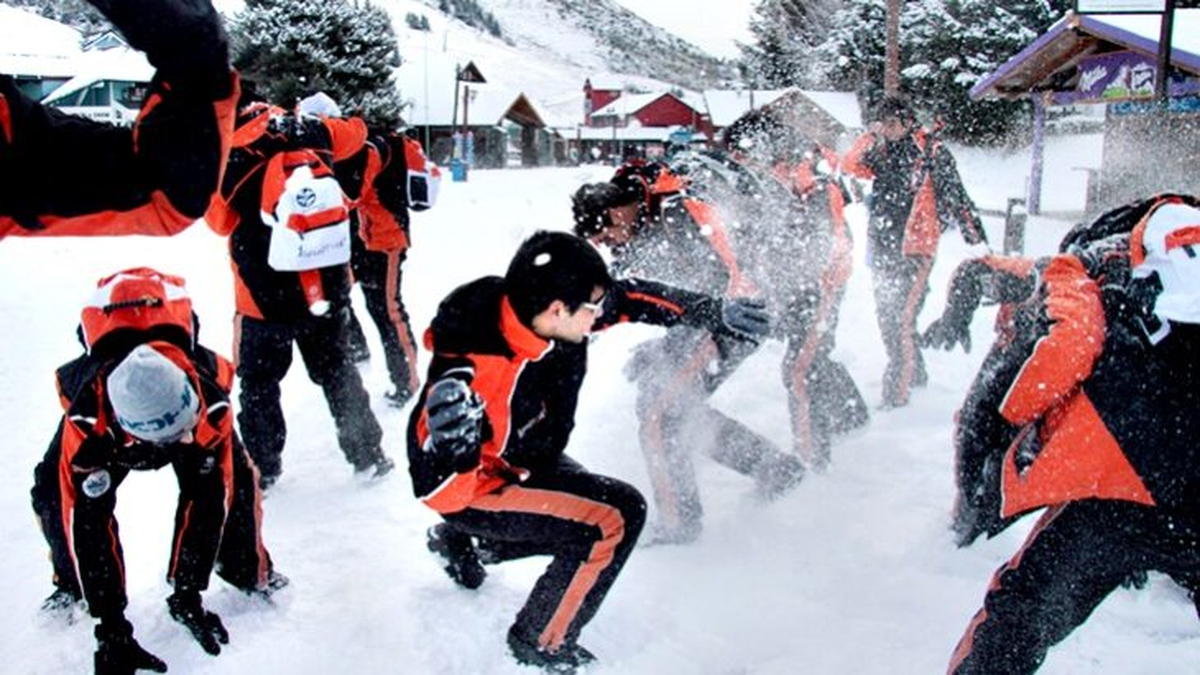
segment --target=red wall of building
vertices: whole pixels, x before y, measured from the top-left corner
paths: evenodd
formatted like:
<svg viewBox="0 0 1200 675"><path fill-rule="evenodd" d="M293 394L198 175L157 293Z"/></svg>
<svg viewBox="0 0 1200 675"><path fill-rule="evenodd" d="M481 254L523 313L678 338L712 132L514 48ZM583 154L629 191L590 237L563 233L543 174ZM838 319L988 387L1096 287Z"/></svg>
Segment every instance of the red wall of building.
<svg viewBox="0 0 1200 675"><path fill-rule="evenodd" d="M591 113L595 112L619 97L621 93L619 90L605 90L593 88L589 80L585 80L584 90L585 98L585 104L583 124L586 126L593 127L597 126L590 117Z"/></svg>
<svg viewBox="0 0 1200 675"><path fill-rule="evenodd" d="M612 90L593 90L592 95L592 112L599 110L618 98L621 92Z"/></svg>
<svg viewBox="0 0 1200 675"><path fill-rule="evenodd" d="M638 111L634 115L643 126L652 126L656 127L676 125L699 125L702 112L693 109L671 95L664 95Z"/></svg>

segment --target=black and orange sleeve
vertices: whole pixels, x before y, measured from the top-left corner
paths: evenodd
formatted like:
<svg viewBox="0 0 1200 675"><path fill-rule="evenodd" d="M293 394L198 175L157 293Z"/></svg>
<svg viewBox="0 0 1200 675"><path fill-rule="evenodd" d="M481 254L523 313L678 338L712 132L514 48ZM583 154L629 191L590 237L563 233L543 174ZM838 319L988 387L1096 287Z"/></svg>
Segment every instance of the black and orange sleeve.
<svg viewBox="0 0 1200 675"><path fill-rule="evenodd" d="M1011 423L1021 425L1036 420L1057 402L1070 395L1090 373L1103 348L1106 325L1099 287L1075 256L1061 255L1051 260L1043 274L1043 290L1045 294L1041 335L1008 391L1001 406L1001 413Z"/></svg>
<svg viewBox="0 0 1200 675"><path fill-rule="evenodd" d="M167 236L178 233L203 216L220 183L228 155L238 91L235 77L231 72L229 94L220 100L202 100L180 93L164 80L157 79L133 129L108 125L61 113L22 96L8 78L0 78L0 93L7 102L9 142L2 156L9 182L0 201L0 235L43 235L72 236L137 234Z"/></svg>

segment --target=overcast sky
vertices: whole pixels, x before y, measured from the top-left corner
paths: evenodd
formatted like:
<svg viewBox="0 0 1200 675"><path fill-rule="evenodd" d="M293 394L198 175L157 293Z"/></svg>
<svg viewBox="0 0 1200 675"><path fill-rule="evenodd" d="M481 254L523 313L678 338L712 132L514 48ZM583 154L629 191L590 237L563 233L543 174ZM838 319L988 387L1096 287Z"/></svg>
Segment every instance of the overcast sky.
<svg viewBox="0 0 1200 675"><path fill-rule="evenodd" d="M721 0L714 2L699 2L695 0L614 0L652 23L663 27L719 57L728 58L740 56L734 41L749 42L748 22L757 0Z"/></svg>

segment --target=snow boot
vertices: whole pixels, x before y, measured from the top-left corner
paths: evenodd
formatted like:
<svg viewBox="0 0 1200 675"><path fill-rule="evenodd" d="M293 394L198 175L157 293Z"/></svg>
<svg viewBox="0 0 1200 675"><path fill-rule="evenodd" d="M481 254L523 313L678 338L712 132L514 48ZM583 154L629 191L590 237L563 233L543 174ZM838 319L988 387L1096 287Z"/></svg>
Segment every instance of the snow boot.
<svg viewBox="0 0 1200 675"><path fill-rule="evenodd" d="M82 596L71 589L57 585L55 590L41 604L41 612L48 617L64 619L68 623L73 623L76 608L82 609Z"/></svg>
<svg viewBox="0 0 1200 675"><path fill-rule="evenodd" d="M371 479L377 479L387 475L395 468L395 464L393 460L382 453L381 449L377 449L367 461L354 464L355 474Z"/></svg>
<svg viewBox="0 0 1200 675"><path fill-rule="evenodd" d="M788 454L763 461L755 472L756 488L757 495L762 499L768 501L776 499L795 488L801 481L805 473L804 464L798 457ZM828 449L824 453L820 453L813 459L814 465L814 470L823 471L829 462Z"/></svg>
<svg viewBox="0 0 1200 675"><path fill-rule="evenodd" d="M487 572L480 560L474 544L470 536L456 531L445 522L431 527L427 531L427 545L430 551L439 556L444 563L444 569L449 577L457 584L468 589L478 589L486 578Z"/></svg>
<svg viewBox="0 0 1200 675"><path fill-rule="evenodd" d="M513 657L521 664L538 667L547 673L567 675L578 673L580 669L596 661L595 655L585 648L575 643L565 643L556 650L550 651L538 646L535 641L526 639L515 626L508 633L508 643Z"/></svg>
<svg viewBox="0 0 1200 675"><path fill-rule="evenodd" d="M275 593L290 585L290 579L286 576L272 569L268 573L268 577L265 583L261 588L257 587L243 588L241 589L246 595L263 600L270 601Z"/></svg>

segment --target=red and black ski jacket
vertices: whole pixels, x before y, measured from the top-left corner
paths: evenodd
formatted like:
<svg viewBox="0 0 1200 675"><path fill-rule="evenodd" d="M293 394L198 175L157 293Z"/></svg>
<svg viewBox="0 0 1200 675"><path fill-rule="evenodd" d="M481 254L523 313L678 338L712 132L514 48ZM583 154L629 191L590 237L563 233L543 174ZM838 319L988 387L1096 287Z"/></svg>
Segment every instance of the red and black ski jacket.
<svg viewBox="0 0 1200 675"><path fill-rule="evenodd" d="M1041 325L1017 375L1004 397L1000 413L1013 424L1024 427L1005 455L1002 467L1003 517L1010 517L1044 506L1090 498L1123 500L1166 508L1200 511L1200 448L1194 441L1200 430L1200 341L1196 327L1175 325L1165 342L1151 345L1137 299L1131 297L1123 280L1129 278L1128 256L1106 255L1103 268L1090 269L1079 256L1061 255L1051 259L1042 276Z"/></svg>
<svg viewBox="0 0 1200 675"><path fill-rule="evenodd" d="M409 172L407 154L414 152L424 158L418 142L397 132L371 134L360 151L334 165L335 172L347 195L357 206L352 213L352 227L368 251L403 251L409 248L411 240L408 192Z"/></svg>
<svg viewBox="0 0 1200 675"><path fill-rule="evenodd" d="M874 181L870 204L872 226L871 233L876 243L907 255L935 256L942 231L952 225L958 225L967 244L986 242L986 237L973 202L963 186L953 157L937 138L922 128L897 141L885 143L869 133L862 136L843 159L841 167L844 172L861 179Z"/></svg>
<svg viewBox="0 0 1200 675"><path fill-rule="evenodd" d="M579 391L587 368L587 345L544 340L519 321L504 293L501 277L485 277L455 289L442 303L425 337L426 345L434 354L426 381L431 384L445 378L461 378L486 404L483 440L478 461L462 471L456 471L451 459L424 449L429 435L424 404L428 386L422 392L408 423L408 454L415 495L438 513L452 513L469 507L472 501L509 483L520 482L534 472L555 466L566 448L572 430ZM620 280L607 290L597 330L622 322L641 322L667 326L682 323L713 329L719 324L719 300L643 280Z"/></svg>
<svg viewBox="0 0 1200 675"><path fill-rule="evenodd" d="M168 578L178 590L205 590L218 552L224 523L233 495L233 456L235 440L229 397L234 375L232 363L204 347L157 341L150 343L185 371L201 399L201 420L194 432L194 442L158 446L129 437L117 424L104 388L108 373L138 341L122 339L125 351L115 350L112 341L102 353L94 350L60 367L55 375L65 413L55 440L59 447L59 483L64 531L70 533L71 551L90 613L97 618L119 614L126 605L124 562L114 511L116 488L129 470L155 470L171 464L180 485Z"/></svg>
<svg viewBox="0 0 1200 675"><path fill-rule="evenodd" d="M279 153L305 149L314 150L328 168L361 151L367 138L367 125L359 118L323 118L319 120L295 118L279 109L260 104L242 107L227 170L218 198L206 216L209 227L219 234L229 236L229 249L235 276L236 310L241 315L271 321L294 321L310 316L309 307L316 286L316 294L336 308L348 303L350 284L349 265L337 265L304 272L277 271L267 263L272 229L262 221L263 183L269 161Z"/></svg>

